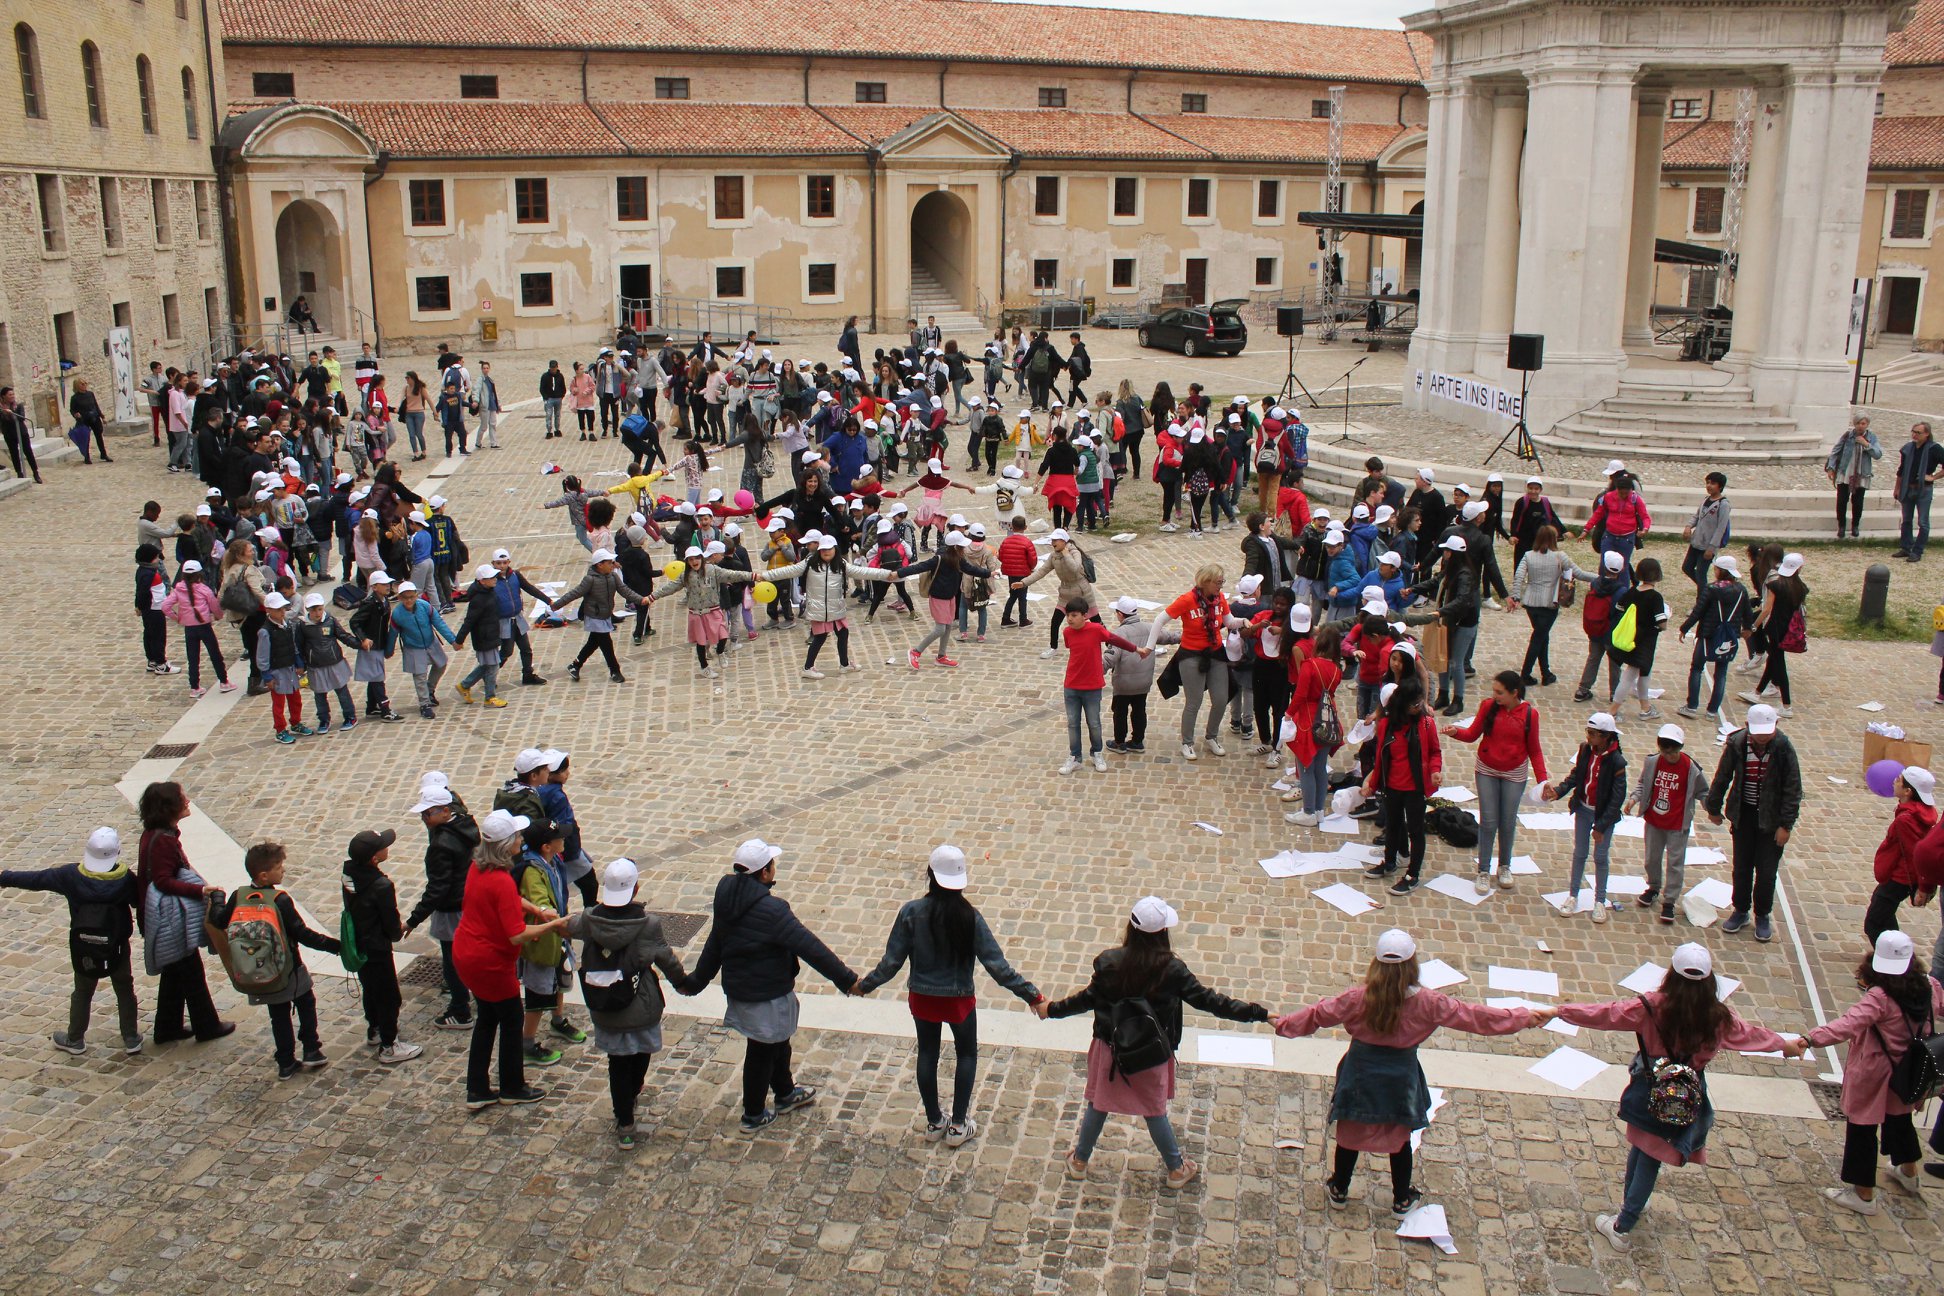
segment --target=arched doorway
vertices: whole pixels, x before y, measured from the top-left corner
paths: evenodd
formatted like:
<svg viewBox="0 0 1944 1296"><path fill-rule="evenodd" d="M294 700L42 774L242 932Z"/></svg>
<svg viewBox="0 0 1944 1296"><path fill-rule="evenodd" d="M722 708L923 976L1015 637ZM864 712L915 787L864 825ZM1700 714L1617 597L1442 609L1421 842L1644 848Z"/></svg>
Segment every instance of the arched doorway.
<svg viewBox="0 0 1944 1296"><path fill-rule="evenodd" d="M299 295L305 296L324 333L341 332L348 324L344 307L342 236L337 222L327 208L311 200L292 201L279 215L275 231L280 297L276 311L279 317Z"/></svg>
<svg viewBox="0 0 1944 1296"><path fill-rule="evenodd" d="M913 207L910 232L911 246L912 308L921 315L968 309L973 305L971 214L964 200L947 190L934 190L922 196Z"/></svg>
<svg viewBox="0 0 1944 1296"><path fill-rule="evenodd" d="M1422 268L1423 238L1412 238L1405 241L1405 255L1402 282L1396 285L1396 292L1401 295L1409 293L1419 287ZM1411 214L1423 217L1426 203L1419 201L1410 210Z"/></svg>

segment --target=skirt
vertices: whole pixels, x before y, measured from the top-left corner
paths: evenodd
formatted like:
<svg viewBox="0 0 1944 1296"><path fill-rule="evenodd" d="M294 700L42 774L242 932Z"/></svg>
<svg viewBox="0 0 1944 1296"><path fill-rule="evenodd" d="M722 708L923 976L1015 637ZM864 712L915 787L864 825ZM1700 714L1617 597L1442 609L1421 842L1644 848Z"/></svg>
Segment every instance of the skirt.
<svg viewBox="0 0 1944 1296"><path fill-rule="evenodd" d="M476 664L483 667L488 666L496 667L501 664L501 652L497 640L490 649L475 650Z"/></svg>
<svg viewBox="0 0 1944 1296"><path fill-rule="evenodd" d="M353 680L364 683L381 683L385 681L387 661L386 656L382 651L359 649L356 654L356 662L352 675Z"/></svg>
<svg viewBox="0 0 1944 1296"><path fill-rule="evenodd" d="M1077 508L1079 494L1075 477L1071 474L1052 474L1046 478L1042 493L1049 506L1057 506L1070 509Z"/></svg>
<svg viewBox="0 0 1944 1296"><path fill-rule="evenodd" d="M415 676L427 674L435 667L444 668L448 662L448 657L440 643L435 639L430 646L423 648L404 647L401 651L402 662L407 673Z"/></svg>
<svg viewBox="0 0 1944 1296"><path fill-rule="evenodd" d="M689 612L687 620L687 642L693 645L712 645L727 637L726 619L720 607L703 612Z"/></svg>
<svg viewBox="0 0 1944 1296"><path fill-rule="evenodd" d="M311 666L308 671L311 691L315 693L329 693L347 685L352 677L352 668L349 662L341 660L335 664L328 666Z"/></svg>
<svg viewBox="0 0 1944 1296"><path fill-rule="evenodd" d="M826 635L839 630L849 630L849 623L846 617L830 621L814 622L810 625L810 630L813 635Z"/></svg>
<svg viewBox="0 0 1944 1296"><path fill-rule="evenodd" d="M1106 1113L1145 1117L1164 1115L1175 1092L1176 1064L1172 1056L1162 1065L1130 1075L1110 1075L1114 1061L1111 1049L1107 1043L1096 1038L1091 1042L1087 1055L1086 1102L1096 1109Z"/></svg>
<svg viewBox="0 0 1944 1296"><path fill-rule="evenodd" d="M288 695L299 693L299 670L294 667L274 669L264 673L263 679L272 692Z"/></svg>

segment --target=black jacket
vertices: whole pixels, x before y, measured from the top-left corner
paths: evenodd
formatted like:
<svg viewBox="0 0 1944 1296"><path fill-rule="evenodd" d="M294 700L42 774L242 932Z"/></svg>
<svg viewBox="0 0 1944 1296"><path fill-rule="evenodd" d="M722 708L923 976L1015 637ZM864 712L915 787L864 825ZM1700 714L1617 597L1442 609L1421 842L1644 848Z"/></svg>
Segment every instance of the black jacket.
<svg viewBox="0 0 1944 1296"><path fill-rule="evenodd" d="M1406 507L1417 509L1422 520L1422 525L1419 534L1425 537L1440 537L1450 520L1450 514L1444 495L1434 487L1428 489L1418 488L1409 496Z"/></svg>
<svg viewBox="0 0 1944 1296"><path fill-rule="evenodd" d="M133 872L122 869L105 876L88 872L78 864L69 864L45 870L7 870L0 873L0 888L53 892L62 895L68 902L71 928L110 931L125 945L134 931L133 907L137 902L138 884Z"/></svg>
<svg viewBox="0 0 1944 1296"><path fill-rule="evenodd" d="M566 375L561 371L551 368L543 372L539 380L539 393L543 399L563 399L566 393Z"/></svg>
<svg viewBox="0 0 1944 1296"><path fill-rule="evenodd" d="M350 915L359 952L368 958L389 952L395 942L403 938L395 888L390 878L375 864L346 861L342 875L344 910Z"/></svg>
<svg viewBox="0 0 1944 1296"><path fill-rule="evenodd" d="M1177 1049L1183 1033L1182 1006L1184 1001L1216 1017L1241 1022L1260 1022L1268 1020L1268 1010L1262 1005L1233 999L1203 985L1181 959L1175 956L1168 964L1157 987L1144 995ZM1047 1016L1056 1018L1072 1016L1090 1010L1094 1012L1093 1038L1105 1041L1111 1038L1113 1005L1127 996L1120 990L1118 972L1123 950L1116 948L1101 952L1093 963L1093 976L1086 989L1048 1005Z"/></svg>
<svg viewBox="0 0 1944 1296"><path fill-rule="evenodd" d="M676 987L684 994L698 993L721 971L724 991L729 998L746 1002L764 1002L792 992L802 959L846 992L858 976L796 918L789 905L749 873L730 873L719 880L714 896L712 928L692 973Z"/></svg>
<svg viewBox="0 0 1944 1296"><path fill-rule="evenodd" d="M1553 789L1558 798L1570 806L1578 803L1576 794L1585 788L1591 777L1593 790L1592 805L1594 830L1601 832L1611 832L1620 820L1627 791L1626 761L1617 740L1600 758L1597 772L1588 773L1593 755L1589 744L1582 742L1577 750L1571 772L1555 784Z"/></svg>
<svg viewBox="0 0 1944 1296"><path fill-rule="evenodd" d="M646 545L629 544L619 550L617 558L624 584L633 589L648 590L653 588L660 574Z"/></svg>
<svg viewBox="0 0 1944 1296"><path fill-rule="evenodd" d="M1756 827L1763 831L1795 827L1801 806L1802 788L1798 757L1789 739L1778 732L1769 745L1770 757L1767 773L1758 792ZM1728 737L1704 803L1709 814L1725 814L1732 824L1738 822L1745 808L1743 788L1748 731L1742 728Z"/></svg>
<svg viewBox="0 0 1944 1296"><path fill-rule="evenodd" d="M348 621L352 635L362 643L367 640L373 645L372 650L389 654L392 634L389 616L391 603L384 596L369 592L351 611Z"/></svg>
<svg viewBox="0 0 1944 1296"><path fill-rule="evenodd" d="M461 909L473 852L480 840L478 828L471 814L455 807L451 819L429 831L425 856L426 886L407 921L407 928L417 928L434 912L458 913Z"/></svg>
<svg viewBox="0 0 1944 1296"><path fill-rule="evenodd" d="M454 645L461 646L470 636L475 651L497 651L499 646L499 614L498 601L494 591L486 589L483 582L475 581L467 589L466 608L462 621L455 634Z"/></svg>

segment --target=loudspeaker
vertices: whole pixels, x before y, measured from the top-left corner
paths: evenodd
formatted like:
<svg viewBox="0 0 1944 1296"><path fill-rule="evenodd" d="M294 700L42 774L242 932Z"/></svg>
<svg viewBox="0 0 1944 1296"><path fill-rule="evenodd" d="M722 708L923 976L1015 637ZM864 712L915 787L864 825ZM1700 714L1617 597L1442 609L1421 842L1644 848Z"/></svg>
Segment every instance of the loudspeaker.
<svg viewBox="0 0 1944 1296"><path fill-rule="evenodd" d="M1302 307L1277 307L1277 335L1287 337L1304 335L1304 311Z"/></svg>
<svg viewBox="0 0 1944 1296"><path fill-rule="evenodd" d="M1543 369L1544 335L1514 333L1508 337L1507 367L1512 370L1535 371Z"/></svg>

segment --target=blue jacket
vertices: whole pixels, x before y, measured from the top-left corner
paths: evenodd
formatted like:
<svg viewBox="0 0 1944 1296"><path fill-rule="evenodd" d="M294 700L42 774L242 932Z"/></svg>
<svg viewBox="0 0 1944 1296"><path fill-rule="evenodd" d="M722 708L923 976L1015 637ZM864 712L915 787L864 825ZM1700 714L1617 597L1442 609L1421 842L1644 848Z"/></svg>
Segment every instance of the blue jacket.
<svg viewBox="0 0 1944 1296"><path fill-rule="evenodd" d="M1357 571L1361 573L1370 571L1373 566L1371 549L1378 536L1377 527L1372 522L1353 523L1347 533L1346 551L1352 556Z"/></svg>
<svg viewBox="0 0 1944 1296"><path fill-rule="evenodd" d="M1402 574L1386 580L1378 569L1373 569L1363 579L1361 588L1365 590L1376 589L1381 591L1390 610L1395 613L1408 605L1404 592L1406 582Z"/></svg>
<svg viewBox="0 0 1944 1296"><path fill-rule="evenodd" d="M550 783L539 787L536 791L549 819L561 828L563 833L562 858L566 860L578 860L583 853L580 833L575 814L564 788Z"/></svg>
<svg viewBox="0 0 1944 1296"><path fill-rule="evenodd" d="M404 647L418 649L431 648L435 642L435 634L450 643L456 639L454 634L427 598L421 596L409 608L402 600L392 606L390 616L391 622L397 632L399 644Z"/></svg>
<svg viewBox="0 0 1944 1296"><path fill-rule="evenodd" d="M495 595L498 615L503 618L512 618L520 613L522 602L521 595L523 591L545 602L547 596L521 573L515 572L512 579L502 577L495 582Z"/></svg>
<svg viewBox="0 0 1944 1296"><path fill-rule="evenodd" d="M414 565L433 559L434 545L432 534L428 528L421 528L411 533L409 544L411 561Z"/></svg>
<svg viewBox="0 0 1944 1296"><path fill-rule="evenodd" d="M1362 586L1362 579L1348 544L1337 555L1330 559L1326 587L1335 587L1338 591L1331 601L1331 606L1347 608L1355 606Z"/></svg>
<svg viewBox="0 0 1944 1296"><path fill-rule="evenodd" d="M870 461L871 439L862 434L852 435L840 432L823 443L823 449L830 464L829 485L834 493L847 494L865 464Z"/></svg>

